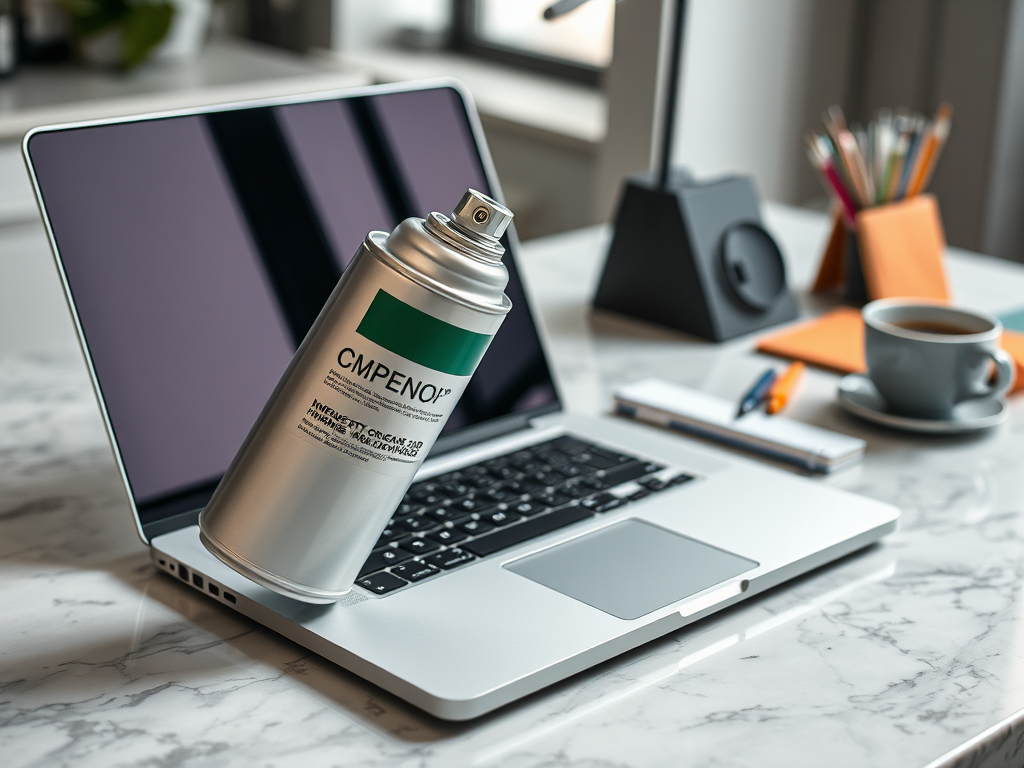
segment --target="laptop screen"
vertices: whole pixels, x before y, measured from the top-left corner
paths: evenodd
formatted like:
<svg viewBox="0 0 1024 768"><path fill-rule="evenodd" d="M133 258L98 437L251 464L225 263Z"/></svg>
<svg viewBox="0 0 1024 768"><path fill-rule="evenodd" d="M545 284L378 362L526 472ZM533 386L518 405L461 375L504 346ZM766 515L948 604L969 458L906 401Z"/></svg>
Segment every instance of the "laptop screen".
<svg viewBox="0 0 1024 768"><path fill-rule="evenodd" d="M468 187L492 192L463 101L456 89L439 87L40 132L29 139L29 155L142 525L204 506L293 355L368 230L390 231L403 218L450 211ZM441 450L498 424L523 424L525 417L557 408L557 397L511 253L505 259L513 308L491 345L437 444Z"/></svg>

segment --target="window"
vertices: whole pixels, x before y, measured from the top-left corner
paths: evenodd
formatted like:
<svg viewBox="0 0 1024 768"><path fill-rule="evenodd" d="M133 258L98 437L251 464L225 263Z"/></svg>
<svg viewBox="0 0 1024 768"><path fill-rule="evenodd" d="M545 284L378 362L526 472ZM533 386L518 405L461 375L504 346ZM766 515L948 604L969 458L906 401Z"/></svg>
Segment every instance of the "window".
<svg viewBox="0 0 1024 768"><path fill-rule="evenodd" d="M614 10L614 0L590 0L568 14L549 21L543 18L543 12L555 0L454 0L454 44L456 48L470 53L595 85L599 84L601 73L611 60Z"/></svg>

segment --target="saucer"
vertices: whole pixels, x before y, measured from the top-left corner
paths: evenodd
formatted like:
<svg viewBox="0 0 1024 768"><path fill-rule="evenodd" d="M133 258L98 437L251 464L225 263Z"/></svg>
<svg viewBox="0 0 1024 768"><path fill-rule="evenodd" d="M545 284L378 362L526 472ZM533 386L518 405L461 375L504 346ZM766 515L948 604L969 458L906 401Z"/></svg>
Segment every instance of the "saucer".
<svg viewBox="0 0 1024 768"><path fill-rule="evenodd" d="M993 427L1005 421L1009 414L1005 403L998 399L984 399L963 401L953 409L952 418L943 420L931 420L898 415L890 412L885 402L869 378L862 374L849 374L840 381L838 389L839 404L848 411L861 418L893 428L923 433L948 434L968 432Z"/></svg>

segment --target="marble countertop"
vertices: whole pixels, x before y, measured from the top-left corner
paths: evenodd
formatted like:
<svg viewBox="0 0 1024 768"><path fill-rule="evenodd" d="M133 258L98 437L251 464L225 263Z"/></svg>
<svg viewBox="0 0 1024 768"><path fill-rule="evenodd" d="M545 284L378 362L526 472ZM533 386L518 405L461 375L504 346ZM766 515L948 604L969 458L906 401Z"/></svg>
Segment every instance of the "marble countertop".
<svg viewBox="0 0 1024 768"><path fill-rule="evenodd" d="M457 725L438 721L154 570L134 530L81 361L70 355L23 354L0 359L0 760L4 766L412 766L473 766L585 768L632 766L782 767L813 766L998 766L1024 763L1024 471L1024 409L1015 401L1009 423L981 436L927 439L885 431L846 417L833 403L837 376L812 370L790 415L866 438L870 447L863 465L824 480L901 506L901 530L875 546L563 682L477 721ZM606 412L615 386L651 374L732 397L765 365L746 338L720 346L585 311L607 233L596 229L535 242L525 250L523 267L544 320L561 384L576 411ZM949 265L959 302L1000 312L1024 298L1024 268L956 254ZM822 217L773 207L768 221L783 242L795 283L805 285L826 229Z"/></svg>
<svg viewBox="0 0 1024 768"><path fill-rule="evenodd" d="M225 102L274 97L297 93L336 89L368 84L371 80L367 71L354 66L315 60L268 46L236 39L216 37L210 41L196 59L173 63L151 62L129 76L118 75L72 63L26 66L10 78L0 81L0 141L19 141L27 130L35 126L168 110Z"/></svg>

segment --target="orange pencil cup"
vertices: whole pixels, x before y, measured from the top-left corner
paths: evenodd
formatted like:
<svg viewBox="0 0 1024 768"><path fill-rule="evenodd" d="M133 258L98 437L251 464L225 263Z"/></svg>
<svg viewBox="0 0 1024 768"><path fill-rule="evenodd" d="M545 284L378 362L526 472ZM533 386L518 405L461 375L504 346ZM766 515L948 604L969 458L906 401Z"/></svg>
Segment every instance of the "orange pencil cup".
<svg viewBox="0 0 1024 768"><path fill-rule="evenodd" d="M837 215L812 289L815 293L844 285L846 297L853 303L863 304L870 300L898 297L912 297L946 301L950 299L943 258L946 242L937 203L932 195L919 195L912 198L865 209L855 215L855 231L849 230L841 215Z"/></svg>

